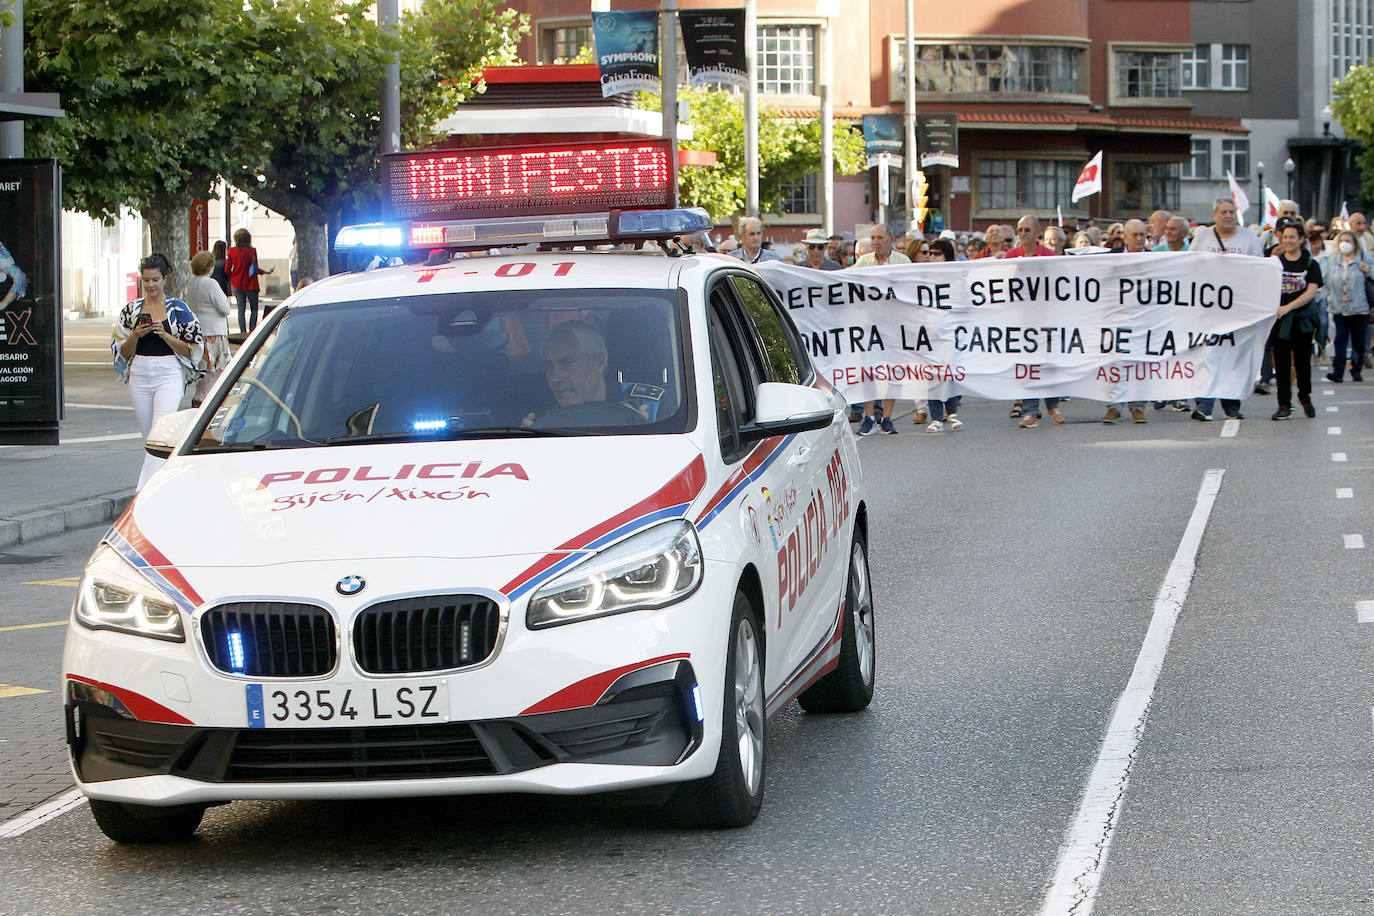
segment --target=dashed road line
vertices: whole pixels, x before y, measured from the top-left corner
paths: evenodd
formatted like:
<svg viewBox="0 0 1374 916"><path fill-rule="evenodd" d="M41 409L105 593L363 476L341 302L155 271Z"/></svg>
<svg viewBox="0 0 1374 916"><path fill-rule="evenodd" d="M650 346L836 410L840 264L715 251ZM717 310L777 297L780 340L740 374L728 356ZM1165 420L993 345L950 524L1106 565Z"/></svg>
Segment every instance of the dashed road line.
<svg viewBox="0 0 1374 916"><path fill-rule="evenodd" d="M1345 549L1362 549L1365 547L1363 535L1356 533L1354 534L1347 534L1343 535Z"/></svg>
<svg viewBox="0 0 1374 916"><path fill-rule="evenodd" d="M1332 453L1332 461L1338 463L1347 462L1347 457L1346 453L1340 452Z"/></svg>
<svg viewBox="0 0 1374 916"><path fill-rule="evenodd" d="M0 632L4 632L64 626L68 621L64 619L59 621L14 625L0 627Z"/></svg>
<svg viewBox="0 0 1374 916"><path fill-rule="evenodd" d="M134 408L130 405L115 405L84 403L76 403L68 402L65 406L70 408L91 409L99 409L114 410L132 412Z"/></svg>
<svg viewBox="0 0 1374 916"><path fill-rule="evenodd" d="M86 799L79 789L74 788L33 809L0 824L0 840L19 836L50 820L86 804Z"/></svg>
<svg viewBox="0 0 1374 916"><path fill-rule="evenodd" d="M1339 426L1327 427L1327 435L1341 435L1343 429Z"/></svg>
<svg viewBox="0 0 1374 916"><path fill-rule="evenodd" d="M1374 623L1374 600L1362 600L1356 602L1357 616L1358 623Z"/></svg>
<svg viewBox="0 0 1374 916"><path fill-rule="evenodd" d="M34 688L3 684L0 684L0 699L14 698L19 697L46 693L51 692L45 689Z"/></svg>
<svg viewBox="0 0 1374 916"><path fill-rule="evenodd" d="M1325 408L1327 413L1337 413L1339 409L1336 405L1332 405Z"/></svg>
<svg viewBox="0 0 1374 916"><path fill-rule="evenodd" d="M1196 556L1224 475L1224 469L1208 469L1204 475L1191 516L1165 578L1156 597L1152 618L1128 682L1117 703L1073 822L1067 830L1052 883L1040 912L1045 916L1086 916L1091 912L1105 866L1114 829L1119 820L1133 762L1143 736L1147 714L1177 619L1185 603L1196 568Z"/></svg>
<svg viewBox="0 0 1374 916"><path fill-rule="evenodd" d="M1336 498L1341 499L1353 499L1353 488L1338 488L1336 491Z"/></svg>
<svg viewBox="0 0 1374 916"><path fill-rule="evenodd" d="M80 580L80 576L74 576L65 578L46 580L34 580L22 583L26 585L40 585L60 587L78 587Z"/></svg>
<svg viewBox="0 0 1374 916"><path fill-rule="evenodd" d="M1325 396L1335 396L1335 389L1324 389L1321 393Z"/></svg>
<svg viewBox="0 0 1374 916"><path fill-rule="evenodd" d="M1221 428L1220 437L1227 438L1237 436L1241 425L1241 421L1234 419L1226 419L1223 423Z"/></svg>

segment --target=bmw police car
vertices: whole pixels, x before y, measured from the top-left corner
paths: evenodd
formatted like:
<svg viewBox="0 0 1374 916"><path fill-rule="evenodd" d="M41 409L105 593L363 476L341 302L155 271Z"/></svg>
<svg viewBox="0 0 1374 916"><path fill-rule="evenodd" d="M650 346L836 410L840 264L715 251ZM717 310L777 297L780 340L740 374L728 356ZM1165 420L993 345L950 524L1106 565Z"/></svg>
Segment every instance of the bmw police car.
<svg viewBox="0 0 1374 916"><path fill-rule="evenodd" d="M336 276L305 288L272 313L247 342L202 409L163 418L147 447L168 460L95 549L78 590L64 653L65 718L73 771L102 831L123 843L177 839L195 831L207 806L239 799L337 799L498 792L579 793L673 784L668 807L680 823L743 827L757 816L764 792L767 718L796 697L807 711L859 711L871 700L874 681L874 622L867 563L867 512L861 472L842 397L817 376L776 294L740 260L674 250L670 237L710 226L703 212L665 208L676 181L671 146L639 141L505 151L451 151L389 158L387 187L403 223L341 232L337 245L390 245L431 254L425 262ZM576 246L658 239L665 251L584 251ZM449 257L451 252L530 243L512 254Z"/></svg>

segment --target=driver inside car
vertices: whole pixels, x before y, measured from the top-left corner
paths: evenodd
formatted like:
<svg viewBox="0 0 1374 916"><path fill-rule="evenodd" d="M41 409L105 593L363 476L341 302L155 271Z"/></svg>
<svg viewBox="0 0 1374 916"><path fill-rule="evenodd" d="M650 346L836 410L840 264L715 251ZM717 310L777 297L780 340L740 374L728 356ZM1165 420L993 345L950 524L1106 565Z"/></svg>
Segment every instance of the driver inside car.
<svg viewBox="0 0 1374 916"><path fill-rule="evenodd" d="M550 331L541 348L546 382L558 405L539 417L540 421L556 422L561 417L570 419L577 415L571 409L583 405L604 405L634 413L633 419L628 413L616 413L614 423L645 423L648 419L644 411L625 401L608 402L606 372L608 358L605 340L602 334L584 320L570 320L557 325ZM525 415L521 425L528 427L534 425L537 416L532 412Z"/></svg>

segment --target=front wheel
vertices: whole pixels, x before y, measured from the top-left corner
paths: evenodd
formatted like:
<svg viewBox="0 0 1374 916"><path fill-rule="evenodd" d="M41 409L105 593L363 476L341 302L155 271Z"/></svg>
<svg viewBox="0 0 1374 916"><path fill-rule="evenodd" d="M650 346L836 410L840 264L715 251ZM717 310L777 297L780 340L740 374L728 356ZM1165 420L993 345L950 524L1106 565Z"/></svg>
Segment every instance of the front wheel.
<svg viewBox="0 0 1374 916"><path fill-rule="evenodd" d="M874 613L865 539L857 527L851 549L842 624L843 630L837 667L801 694L798 699L803 709L810 713L856 712L867 707L872 699L875 680L875 636Z"/></svg>
<svg viewBox="0 0 1374 916"><path fill-rule="evenodd" d="M90 798L89 804L97 825L108 838L120 843L131 844L176 842L190 839L201 822L206 806L192 805L173 807L161 807L127 804Z"/></svg>
<svg viewBox="0 0 1374 916"><path fill-rule="evenodd" d="M762 805L765 771L766 722L764 700L763 653L758 633L755 609L746 595L738 592L735 598L727 654L722 705L721 740L715 771L711 776L678 786L669 802L669 813L674 821L683 826L717 828L735 828L747 826L755 820Z"/></svg>

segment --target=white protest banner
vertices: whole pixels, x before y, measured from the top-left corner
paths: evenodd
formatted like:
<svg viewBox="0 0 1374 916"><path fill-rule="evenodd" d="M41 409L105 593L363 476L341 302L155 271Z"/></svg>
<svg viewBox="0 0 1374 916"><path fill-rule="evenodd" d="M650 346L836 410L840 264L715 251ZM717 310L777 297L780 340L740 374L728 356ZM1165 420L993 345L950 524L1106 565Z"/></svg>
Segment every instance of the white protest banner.
<svg viewBox="0 0 1374 916"><path fill-rule="evenodd" d="M755 267L778 290L820 374L854 402L879 398L916 399L966 394L998 399L1073 396L1103 401L1168 400L1207 396L1242 398L1249 394L1279 302L1280 270L1275 259L1183 252L1050 257L902 265L826 272L770 261Z"/></svg>

